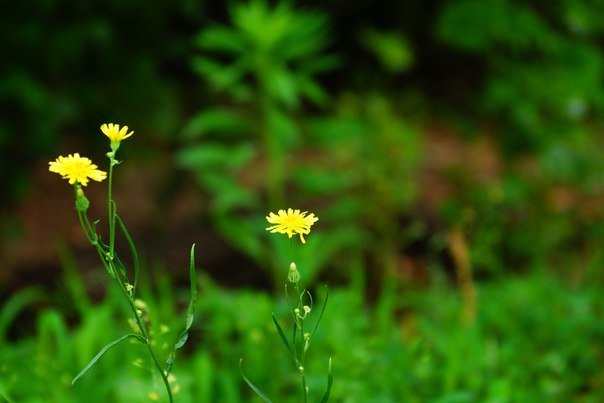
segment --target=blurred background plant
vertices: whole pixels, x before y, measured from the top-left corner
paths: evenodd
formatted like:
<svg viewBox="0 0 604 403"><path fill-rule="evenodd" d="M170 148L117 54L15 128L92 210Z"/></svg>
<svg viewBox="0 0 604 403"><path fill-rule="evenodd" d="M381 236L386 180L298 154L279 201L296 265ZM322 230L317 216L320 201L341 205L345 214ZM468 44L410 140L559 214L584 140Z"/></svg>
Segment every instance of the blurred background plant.
<svg viewBox="0 0 604 403"><path fill-rule="evenodd" d="M328 95L316 80L317 75L334 67L338 60L327 52L327 19L323 13L296 10L286 1L273 6L262 0L256 0L248 3L234 4L230 11L230 26L213 25L203 30L196 38L196 43L202 53L193 59L193 68L217 92L219 100L193 117L183 130L182 138L186 144L177 156L177 164L192 171L200 184L210 196L209 210L217 230L235 246L262 266L270 268L275 275L275 284L281 284L281 276L277 271L289 265L284 256L289 245L281 240L272 241L269 246L262 235L265 210L285 207L286 186L295 187L291 180L292 165L304 142L301 132L301 112L304 101L320 107L328 101ZM296 205L307 200L288 198L288 205ZM275 254L282 259L274 259Z"/></svg>
<svg viewBox="0 0 604 403"><path fill-rule="evenodd" d="M16 401L78 401L82 396L121 401L153 391L142 368L133 365L123 381L112 378L118 364L109 357L89 380L72 389L67 383L102 342L95 328L122 335L119 318L125 316L80 237L60 186L47 177L45 161L72 145L100 159L99 140L86 129L106 121L128 121L141 135L116 186L135 238L143 245L142 261L155 282L145 293L155 325L176 329L171 311L174 300L187 304L186 244L197 242L205 287L200 294L200 320L175 372L181 389L176 401L246 401L252 396L240 379L237 364L242 355L259 388L284 402L296 395L297 377L275 379L274 372L286 373L289 363L273 348L277 335L266 320L275 304L278 319L288 313L278 286L288 266L289 241L265 235L264 217L270 210L296 205L322 217L296 261L308 289L321 291L320 282L330 283L330 310L313 345L313 357L334 356L333 401L518 401L602 401L602 301L604 213L603 102L601 91L604 71L602 4L596 1L449 0L369 3L261 1L145 3L93 1L74 5L52 0L40 4L10 3L0 17L4 63L0 64L0 101L5 112L0 122L2 184L0 286L0 393ZM324 367L309 368L311 389L324 386ZM129 359L140 364L136 352L123 348ZM91 188L90 199L103 197ZM58 248L56 238L71 246Z"/></svg>

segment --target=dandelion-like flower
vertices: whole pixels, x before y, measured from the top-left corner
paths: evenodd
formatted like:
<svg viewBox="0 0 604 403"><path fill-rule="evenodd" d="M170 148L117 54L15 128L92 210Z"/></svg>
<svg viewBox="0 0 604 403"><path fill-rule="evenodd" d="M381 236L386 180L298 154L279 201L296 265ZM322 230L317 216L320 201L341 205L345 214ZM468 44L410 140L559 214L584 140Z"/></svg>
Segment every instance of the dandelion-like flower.
<svg viewBox="0 0 604 403"><path fill-rule="evenodd" d="M282 209L278 211L278 214L270 213L265 219L271 224L275 224L265 229L273 233L287 234L290 239L295 234L299 234L302 243L305 243L304 235L310 234L310 227L319 219L312 213L307 216L307 212L301 212L298 209L294 210L290 208L286 211Z"/></svg>
<svg viewBox="0 0 604 403"><path fill-rule="evenodd" d="M103 124L100 128L103 133L109 138L112 143L118 143L125 139L126 139L134 134L132 130L129 134L128 131L128 126L124 126L120 128L120 125L111 123L107 124Z"/></svg>
<svg viewBox="0 0 604 403"><path fill-rule="evenodd" d="M77 182L83 186L87 185L90 179L100 182L106 179L107 173L97 169L97 165L93 164L91 160L85 157L81 157L78 152L74 154L70 154L66 157L60 156L54 161L49 162L49 171L57 173L61 175L63 179L68 179L70 184L74 184Z"/></svg>

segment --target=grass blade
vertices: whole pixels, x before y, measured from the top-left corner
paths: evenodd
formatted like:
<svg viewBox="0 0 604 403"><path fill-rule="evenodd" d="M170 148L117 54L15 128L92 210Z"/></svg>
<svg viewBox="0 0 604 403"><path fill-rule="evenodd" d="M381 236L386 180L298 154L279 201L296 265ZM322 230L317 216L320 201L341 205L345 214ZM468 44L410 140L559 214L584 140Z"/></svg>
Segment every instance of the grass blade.
<svg viewBox="0 0 604 403"><path fill-rule="evenodd" d="M315 325L311 334L311 339L314 335L317 329L325 311L327 304L329 296L329 294L327 286L325 285L326 292L326 296L324 301L320 315Z"/></svg>
<svg viewBox="0 0 604 403"><path fill-rule="evenodd" d="M4 342L7 333L12 322L18 317L20 313L29 306L44 299L44 294L41 289L34 287L28 287L17 292L10 297L0 309L0 345Z"/></svg>
<svg viewBox="0 0 604 403"><path fill-rule="evenodd" d="M320 402L321 403L327 403L330 397L330 394L333 383L332 362L331 356L329 359L328 370L328 376L327 389Z"/></svg>
<svg viewBox="0 0 604 403"><path fill-rule="evenodd" d="M129 245L131 252L133 261L134 271L134 276L132 293L133 297L135 294L139 276L140 267L138 254L131 236L127 230L125 225L120 216L116 214L116 218L121 229Z"/></svg>
<svg viewBox="0 0 604 403"><path fill-rule="evenodd" d="M5 391L3 386L1 384L0 386L0 397L4 399L7 403L14 403L14 402L8 395Z"/></svg>
<svg viewBox="0 0 604 403"><path fill-rule="evenodd" d="M88 364L72 381L72 385L80 378L89 371L104 354L113 347L123 341L129 338L135 338L142 342L142 341L139 335L131 333L132 334L127 334L123 336L118 339L113 341L102 348L99 352Z"/></svg>
<svg viewBox="0 0 604 403"><path fill-rule="evenodd" d="M241 376L251 389L266 403L272 403L272 401L261 391L245 376L242 369L242 365L243 359L240 359L239 366Z"/></svg>
<svg viewBox="0 0 604 403"><path fill-rule="evenodd" d="M178 340L175 344L166 363L167 365L166 371L168 375L171 371L175 355L177 350L183 347L188 338L188 333L193 324L195 311L197 302L197 296L198 292L197 287L197 277L196 275L194 258L195 244L191 246L190 259L190 299L186 314L186 321L185 328L181 333Z"/></svg>
<svg viewBox="0 0 604 403"><path fill-rule="evenodd" d="M281 339L285 345L292 356L294 355L293 351L289 344L285 335L282 329L274 315L273 313L272 316L273 321Z"/></svg>

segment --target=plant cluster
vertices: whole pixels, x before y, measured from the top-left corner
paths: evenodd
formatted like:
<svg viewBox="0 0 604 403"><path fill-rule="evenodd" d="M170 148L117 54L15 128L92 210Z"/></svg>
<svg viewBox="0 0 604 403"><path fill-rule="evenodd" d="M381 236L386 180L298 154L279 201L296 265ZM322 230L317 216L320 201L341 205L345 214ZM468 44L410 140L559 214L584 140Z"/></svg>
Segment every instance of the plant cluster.
<svg viewBox="0 0 604 403"><path fill-rule="evenodd" d="M161 363L154 348L154 343L150 329L147 303L137 297L137 288L139 277L139 257L132 238L117 211L117 206L112 196L113 168L121 163L116 157L122 141L132 136L134 132L128 132L128 127L111 123L101 125L101 130L110 142L110 151L106 153L109 160L109 173L101 171L91 160L76 153L66 157L60 156L49 164L49 170L60 175L74 187L75 207L83 232L90 243L96 250L104 268L109 276L115 281L121 290L131 311L130 323L135 332L124 335L104 346L73 380L72 384L88 372L106 352L118 344L129 339L134 339L145 346L165 387L170 402L173 402L173 395L170 383L170 375L177 350L181 349L186 342L193 322L197 297L197 284L194 260L194 244L191 249L190 264L191 297L187 311L185 328L180 334L164 364ZM104 242L97 229L98 220L91 223L88 217L90 203L82 189L89 184L90 179L100 182L108 178L107 199L108 242ZM116 227L120 230L128 244L132 255L132 270L130 275L126 265L115 250Z"/></svg>

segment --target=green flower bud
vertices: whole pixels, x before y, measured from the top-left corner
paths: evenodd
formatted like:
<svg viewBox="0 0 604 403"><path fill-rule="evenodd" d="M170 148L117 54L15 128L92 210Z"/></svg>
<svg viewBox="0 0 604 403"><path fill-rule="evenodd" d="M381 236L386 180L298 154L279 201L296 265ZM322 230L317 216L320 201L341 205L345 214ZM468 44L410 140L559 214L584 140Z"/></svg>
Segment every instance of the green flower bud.
<svg viewBox="0 0 604 403"><path fill-rule="evenodd" d="M300 278L300 274L297 269L296 265L293 261L290 265L288 275L288 281L292 283L296 284L299 282Z"/></svg>
<svg viewBox="0 0 604 403"><path fill-rule="evenodd" d="M80 212L85 213L89 207L90 203L88 199L86 197L82 188L78 186L77 190L76 191L76 199L75 203L77 211Z"/></svg>

